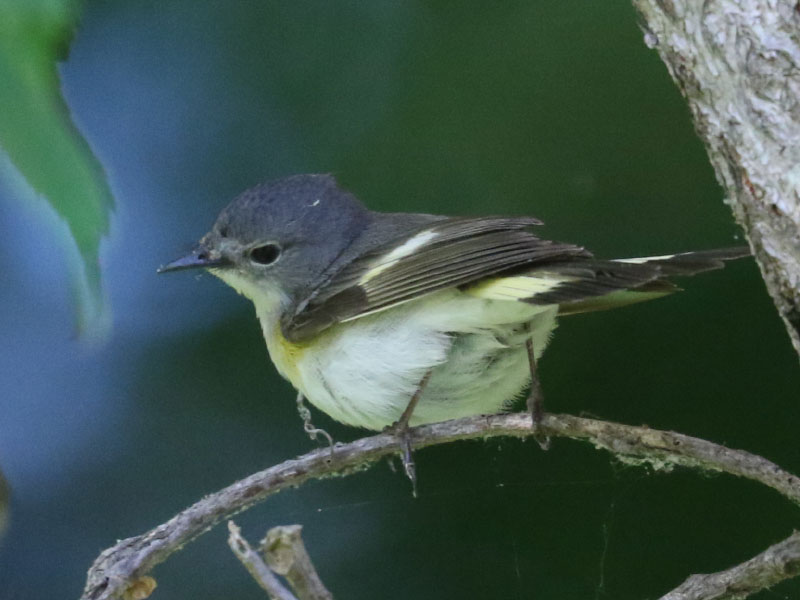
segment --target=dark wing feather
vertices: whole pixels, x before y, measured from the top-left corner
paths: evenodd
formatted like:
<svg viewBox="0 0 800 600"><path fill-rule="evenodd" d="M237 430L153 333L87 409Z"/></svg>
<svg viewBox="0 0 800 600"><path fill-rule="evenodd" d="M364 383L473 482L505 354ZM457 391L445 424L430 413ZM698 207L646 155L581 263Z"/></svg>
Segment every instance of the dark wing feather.
<svg viewBox="0 0 800 600"><path fill-rule="evenodd" d="M553 289L530 297L527 302L540 305L561 304L563 313L572 311L570 303L583 301L589 298L602 296L621 290L668 293L678 289L665 278L675 276L687 276L724 267L724 261L736 259L751 255L747 247L731 248L682 253L668 256L621 260L581 259L564 263L548 269L558 274L564 281ZM525 275L536 276L535 270Z"/></svg>
<svg viewBox="0 0 800 600"><path fill-rule="evenodd" d="M477 218L451 218L425 225L358 257L342 268L298 307L295 313L282 323L283 333L291 341L298 342L309 338L335 323L391 307L441 289L469 284L490 276L521 269L526 270L538 264L591 255L581 247L539 239L525 229L540 222L531 218L481 217Z"/></svg>

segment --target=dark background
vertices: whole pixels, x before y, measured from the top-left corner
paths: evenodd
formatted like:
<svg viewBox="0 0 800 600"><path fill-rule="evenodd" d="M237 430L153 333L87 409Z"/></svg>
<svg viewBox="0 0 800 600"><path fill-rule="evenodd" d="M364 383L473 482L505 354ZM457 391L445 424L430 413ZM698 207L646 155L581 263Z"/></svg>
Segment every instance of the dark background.
<svg viewBox="0 0 800 600"><path fill-rule="evenodd" d="M118 208L100 258L115 322L109 341L101 345L76 340L61 237L63 225L0 157L0 348L0 465L13 491L9 529L0 541L0 599L77 598L92 559L118 539L144 532L199 498L252 472L311 449L295 411L293 391L270 366L251 305L210 276L155 276L155 268L189 249L232 195L260 181L299 172L332 172L373 209L431 212L532 214L545 221L544 236L583 244L602 257L627 257L742 244L684 105L657 55L645 47L629 2L245 2L111 0L89 2L60 77L74 118L107 172ZM748 558L799 527L796 509L770 490L726 476L625 466L588 445L558 439L546 454L534 443L496 439L417 451L420 497L413 500L407 480L382 464L362 474L306 484L236 518L253 542L273 525L298 522L324 582L341 599L459 598L654 599L693 573L719 570ZM725 270L683 281L684 293L624 310L565 318L540 366L549 410L675 430L758 453L797 473L798 362L752 261L739 261ZM265 598L228 549L220 526L156 569L158 599ZM315 420L344 442L364 434L316 414ZM796 581L756 596L763 599L800 597Z"/></svg>

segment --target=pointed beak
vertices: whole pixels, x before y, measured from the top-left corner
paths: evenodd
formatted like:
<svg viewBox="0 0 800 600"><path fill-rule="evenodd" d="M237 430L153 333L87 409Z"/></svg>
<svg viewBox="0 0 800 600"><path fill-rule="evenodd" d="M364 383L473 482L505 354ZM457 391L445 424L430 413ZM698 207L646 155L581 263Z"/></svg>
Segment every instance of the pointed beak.
<svg viewBox="0 0 800 600"><path fill-rule="evenodd" d="M218 268L228 266L231 264L229 260L223 257L215 258L211 258L208 252L202 249L198 249L188 255L171 262L158 268L157 273L162 273L183 270L203 268Z"/></svg>

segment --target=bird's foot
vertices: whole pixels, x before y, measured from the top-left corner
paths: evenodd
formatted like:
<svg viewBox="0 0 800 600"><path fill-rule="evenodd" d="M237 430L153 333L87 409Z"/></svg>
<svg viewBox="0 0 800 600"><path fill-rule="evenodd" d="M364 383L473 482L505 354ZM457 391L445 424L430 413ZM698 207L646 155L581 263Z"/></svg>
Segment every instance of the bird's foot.
<svg viewBox="0 0 800 600"><path fill-rule="evenodd" d="M541 425L544 414L544 406L543 395L538 375L538 369L534 349L532 337L529 337L526 341L526 345L529 362L531 381L529 396L527 402L527 406L531 415L532 423L533 436L542 450L548 450L550 446L550 440L548 436L541 431ZM526 327L529 333L531 332L529 323Z"/></svg>
<svg viewBox="0 0 800 600"><path fill-rule="evenodd" d="M412 493L415 498L417 497L417 486L416 467L413 458L411 440L411 432L408 424L408 420L402 418L385 428L382 433L393 435L397 440L400 447L400 456L405 473L412 485Z"/></svg>
<svg viewBox="0 0 800 600"><path fill-rule="evenodd" d="M415 498L417 497L417 484L416 469L412 454L411 439L411 432L409 427L409 423L418 402L430 378L432 371L428 370L424 375L405 409L398 420L391 425L384 429L384 433L390 433L397 439L401 449L401 458L405 473L412 485L412 493Z"/></svg>
<svg viewBox="0 0 800 600"><path fill-rule="evenodd" d="M531 390L527 402L528 409L531 415L532 423L533 437L539 445L541 449L547 451L550 447L550 438L542 430L541 426L544 414L544 405L542 392L537 379L532 382Z"/></svg>

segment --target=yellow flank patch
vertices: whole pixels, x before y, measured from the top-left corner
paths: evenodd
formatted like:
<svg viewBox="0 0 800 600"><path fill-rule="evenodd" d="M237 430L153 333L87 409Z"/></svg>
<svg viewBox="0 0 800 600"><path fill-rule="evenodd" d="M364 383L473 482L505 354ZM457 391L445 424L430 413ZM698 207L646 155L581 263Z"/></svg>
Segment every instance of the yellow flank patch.
<svg viewBox="0 0 800 600"><path fill-rule="evenodd" d="M488 279L466 289L466 293L479 298L498 300L523 300L531 298L535 295L549 291L566 281L562 278L541 276L511 276Z"/></svg>
<svg viewBox="0 0 800 600"><path fill-rule="evenodd" d="M266 342L271 359L275 365L280 374L286 378L299 390L303 391L302 378L298 367L298 363L307 349L307 345L296 344L289 341L284 337L281 331L280 326L276 324L270 336L266 336Z"/></svg>

